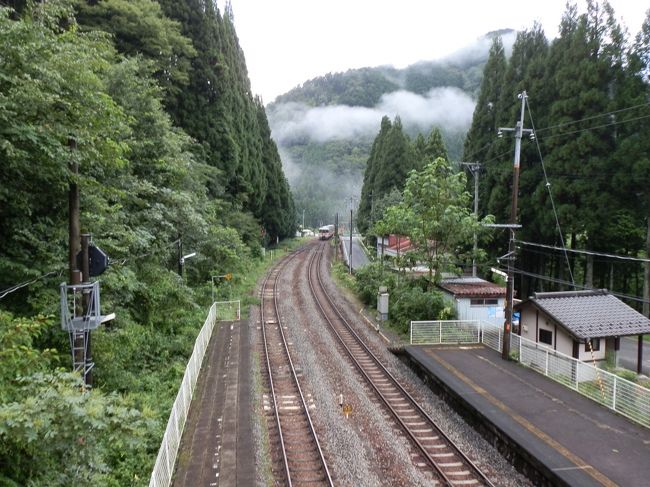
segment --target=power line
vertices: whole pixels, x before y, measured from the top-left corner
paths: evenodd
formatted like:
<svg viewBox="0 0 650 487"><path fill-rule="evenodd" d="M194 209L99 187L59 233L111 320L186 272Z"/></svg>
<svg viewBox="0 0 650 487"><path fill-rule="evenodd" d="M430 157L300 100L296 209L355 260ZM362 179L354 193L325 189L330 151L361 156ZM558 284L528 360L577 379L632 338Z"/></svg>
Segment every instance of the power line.
<svg viewBox="0 0 650 487"><path fill-rule="evenodd" d="M58 271L54 270L35 278L12 286L0 292L0 299L4 298L8 295L22 288L26 287L55 274L61 276L64 271L63 269Z"/></svg>
<svg viewBox="0 0 650 487"><path fill-rule="evenodd" d="M650 118L650 114L619 121L614 121L609 123L577 130L546 136L545 140L553 139L558 137L572 135L587 131L600 129L601 128L605 128L609 126L617 125L647 118Z"/></svg>
<svg viewBox="0 0 650 487"><path fill-rule="evenodd" d="M570 286L584 290L596 290L597 288L588 287L560 279L556 278L549 277L515 268L514 271L517 274L523 275L531 277L558 284ZM618 297L635 301L641 303L650 303L650 301L647 301L642 298L635 296L629 295L608 290L609 294Z"/></svg>
<svg viewBox="0 0 650 487"><path fill-rule="evenodd" d="M564 248L543 244L517 240L517 243L524 245L566 252L570 252L578 254L588 255L608 258L612 259L625 260L645 263L650 262L650 259L646 258L640 258L610 254L584 250L572 249Z"/></svg>
<svg viewBox="0 0 650 487"><path fill-rule="evenodd" d="M545 180L545 186L547 190L552 207L558 233L563 248L566 249L566 247L559 220L553 196L551 190L551 186L548 177L540 147L539 142L537 137L534 137L535 143L540 160ZM571 279L574 283L574 278L573 274L566 250L564 250L565 258ZM535 127L530 107L528 103L528 111L531 122L531 125L533 129L533 135L535 132Z"/></svg>
<svg viewBox="0 0 650 487"><path fill-rule="evenodd" d="M650 102L644 103L616 110L595 115L587 117L577 120L561 123L543 128L539 129L538 132L542 132L557 128L575 124L577 123L611 115L643 107L650 106Z"/></svg>

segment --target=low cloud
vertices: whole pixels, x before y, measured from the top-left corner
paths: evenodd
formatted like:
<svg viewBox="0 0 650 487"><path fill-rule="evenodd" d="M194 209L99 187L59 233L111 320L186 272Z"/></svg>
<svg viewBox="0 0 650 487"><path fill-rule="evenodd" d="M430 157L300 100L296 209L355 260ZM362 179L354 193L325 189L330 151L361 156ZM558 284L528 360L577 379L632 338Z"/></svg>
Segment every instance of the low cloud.
<svg viewBox="0 0 650 487"><path fill-rule="evenodd" d="M374 137L378 131L381 118L386 115L392 119L399 115L406 130L415 129L426 133L434 125L444 127L446 132L466 130L470 125L475 104L474 100L460 89L448 87L431 89L425 96L402 90L383 95L379 103L374 108L354 107L342 105L319 107L310 107L303 104L294 102L277 105L268 113L274 139L281 145L300 140L316 142L326 142L332 140L353 139L361 137Z"/></svg>

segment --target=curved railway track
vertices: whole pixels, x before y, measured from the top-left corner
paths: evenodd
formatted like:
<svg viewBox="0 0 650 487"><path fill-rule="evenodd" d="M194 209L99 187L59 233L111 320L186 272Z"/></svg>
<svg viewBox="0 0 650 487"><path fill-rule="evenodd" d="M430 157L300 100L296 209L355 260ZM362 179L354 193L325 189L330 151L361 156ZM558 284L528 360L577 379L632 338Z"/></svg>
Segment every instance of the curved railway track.
<svg viewBox="0 0 650 487"><path fill-rule="evenodd" d="M283 268L297 253L294 253L284 259L270 271L262 285L261 325L270 392L271 412L274 416L275 429L270 429L274 479L277 485L298 486L304 485L315 486L333 486L333 482L310 415L308 403L302 390L285 335L279 310L277 292L278 280Z"/></svg>
<svg viewBox="0 0 650 487"><path fill-rule="evenodd" d="M327 244L321 244L310 255L308 269L308 278L310 289L320 311L346 353L386 407L395 421L410 441L416 453L414 460L419 467L431 469L436 477L446 486L494 486L491 482L481 471L453 442L436 424L434 420L426 413L366 345L362 339L343 316L327 292L321 278L322 256Z"/></svg>

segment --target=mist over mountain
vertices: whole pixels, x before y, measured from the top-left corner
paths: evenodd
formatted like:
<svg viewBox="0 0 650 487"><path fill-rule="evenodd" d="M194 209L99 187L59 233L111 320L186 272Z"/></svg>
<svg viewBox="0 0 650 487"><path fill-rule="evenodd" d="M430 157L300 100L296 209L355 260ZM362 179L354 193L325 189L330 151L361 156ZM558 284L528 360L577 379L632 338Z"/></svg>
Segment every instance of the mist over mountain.
<svg viewBox="0 0 650 487"><path fill-rule="evenodd" d="M389 66L367 67L326 75L309 80L278 97L266 109L273 136L279 148L285 172L291 185L298 213L305 209L305 225L312 226L333 222L335 212L344 213L348 211L350 197L359 197L365 166L373 139L377 135L382 117L400 117L406 133L413 138L419 133L427 134L434 125L440 129L452 160L458 160L461 154L464 137L470 125L485 63L492 39L499 34L507 50L511 48L517 33L513 30L507 29L486 34L473 43L440 60L419 62L402 69Z"/></svg>

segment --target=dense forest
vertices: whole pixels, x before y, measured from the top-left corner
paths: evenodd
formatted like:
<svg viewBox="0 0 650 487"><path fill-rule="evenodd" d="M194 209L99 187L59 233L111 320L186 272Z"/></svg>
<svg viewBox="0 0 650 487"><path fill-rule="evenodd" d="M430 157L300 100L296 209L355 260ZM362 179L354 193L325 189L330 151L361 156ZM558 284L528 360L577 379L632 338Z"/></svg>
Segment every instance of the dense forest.
<svg viewBox="0 0 650 487"><path fill-rule="evenodd" d="M211 297L211 276L232 273L232 282L215 282L217 298L244 281L261 254L261 246L295 233L296 210L261 100L253 95L228 4L220 11L212 0L153 1L149 0L50 0L46 2L0 0L0 290L0 485L146 485L174 397ZM84 392L78 376L71 374L68 337L58 322L59 283L68 279L69 195L79 192L81 230L110 257L110 267L101 277L102 309L116 314L116 319L93 333L93 390ZM183 250L197 254L184 265L184 275L177 274L179 255Z"/></svg>
<svg viewBox="0 0 650 487"><path fill-rule="evenodd" d="M510 217L514 142L511 131L497 137L499 127L514 127L520 116L521 104L518 94L527 91L524 128L534 130L534 141L525 136L521 150L521 175L519 191L519 254L517 287L522 298L534 291L589 287L610 288L639 308L643 292L644 272L640 262L579 253L586 250L602 254L615 254L632 258L650 256L650 184L650 16L646 18L639 33L631 36L617 20L609 3L590 0L585 13L579 13L574 5L568 5L559 27L559 35L549 42L539 24L518 34L508 59L499 38L493 40L471 126L465 141L463 160L481 162L479 198L481 214L493 214L498 222L507 222ZM504 253L504 237L493 242L492 253L495 257ZM538 244L558 248L566 246L575 252L564 253Z"/></svg>
<svg viewBox="0 0 650 487"><path fill-rule="evenodd" d="M476 42L441 60L420 62L402 69L386 66L353 69L340 73L331 73L309 80L280 96L267 107L274 138L278 142L299 214L304 210L306 226L315 226L333 222L334 212L345 213L351 196L358 197L361 191L366 160L370 155L374 139L383 116L400 117L404 134L414 139L421 133L427 134L434 126L438 126L453 160L458 160L462 154L464 135L470 124L474 98L478 93L491 39L497 36L514 37L514 31L504 30L489 33L479 38ZM458 101L471 106L459 124L444 124L444 112L452 113L459 108ZM414 105L411 110L406 105Z"/></svg>

